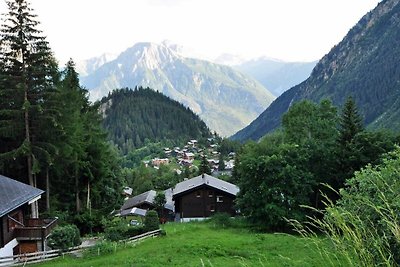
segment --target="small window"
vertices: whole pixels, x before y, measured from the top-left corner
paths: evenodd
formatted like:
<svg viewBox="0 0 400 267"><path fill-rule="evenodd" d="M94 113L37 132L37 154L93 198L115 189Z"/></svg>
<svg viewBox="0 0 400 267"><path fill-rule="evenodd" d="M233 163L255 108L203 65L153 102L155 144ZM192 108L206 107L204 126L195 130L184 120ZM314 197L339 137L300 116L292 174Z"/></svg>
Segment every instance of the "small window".
<svg viewBox="0 0 400 267"><path fill-rule="evenodd" d="M213 191L210 191L209 190L208 195L210 198L213 197Z"/></svg>
<svg viewBox="0 0 400 267"><path fill-rule="evenodd" d="M201 197L201 191L197 191L196 193L196 197L199 198Z"/></svg>
<svg viewBox="0 0 400 267"><path fill-rule="evenodd" d="M217 197L216 201L221 203L222 201L223 203L223 196L217 196Z"/></svg>
<svg viewBox="0 0 400 267"><path fill-rule="evenodd" d="M215 212L215 205L210 205L209 208L210 212Z"/></svg>

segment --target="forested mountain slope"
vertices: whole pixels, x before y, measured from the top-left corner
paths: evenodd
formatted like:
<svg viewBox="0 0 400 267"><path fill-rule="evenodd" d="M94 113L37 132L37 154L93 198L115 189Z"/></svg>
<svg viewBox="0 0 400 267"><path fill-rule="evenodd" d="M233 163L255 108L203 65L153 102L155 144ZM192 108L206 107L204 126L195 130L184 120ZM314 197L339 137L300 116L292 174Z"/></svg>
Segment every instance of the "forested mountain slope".
<svg viewBox="0 0 400 267"><path fill-rule="evenodd" d="M400 125L400 48L399 44L400 38L400 7L399 0L384 0L373 10L364 16L348 33L344 39L325 56L319 62L313 70L309 79L285 92L278 98L255 120L247 127L235 134L232 138L237 140L258 139L277 128L281 122L281 117L293 103L306 99L318 102L325 98L331 99L335 105L342 105L348 96L352 96L364 118L364 123L370 128L387 128L398 130Z"/></svg>
<svg viewBox="0 0 400 267"><path fill-rule="evenodd" d="M192 111L178 102L173 100L159 92L149 89L138 88L134 90L126 89L115 90L106 97L101 100L101 108L103 115L103 124L109 135L109 137L125 154L131 150L142 146L148 141L153 142L162 141L176 144L183 141L205 137L209 137L211 134L205 123Z"/></svg>

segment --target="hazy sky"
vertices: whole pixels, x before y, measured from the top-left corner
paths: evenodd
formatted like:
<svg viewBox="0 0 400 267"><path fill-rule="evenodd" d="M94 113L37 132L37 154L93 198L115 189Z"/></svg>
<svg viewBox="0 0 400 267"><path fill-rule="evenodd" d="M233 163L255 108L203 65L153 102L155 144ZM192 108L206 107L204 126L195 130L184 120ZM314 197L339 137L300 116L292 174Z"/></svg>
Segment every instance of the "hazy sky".
<svg viewBox="0 0 400 267"><path fill-rule="evenodd" d="M267 56L291 61L295 60L308 61L319 59L344 37L350 28L365 14L378 4L379 0L111 0L30 0L41 24L40 29L43 30L56 56L63 63L70 57L77 61L100 55L105 52L118 53L140 41L160 42L166 39L189 48L209 58L213 58L223 53L237 54L247 57ZM6 11L4 0L0 0L0 14Z"/></svg>

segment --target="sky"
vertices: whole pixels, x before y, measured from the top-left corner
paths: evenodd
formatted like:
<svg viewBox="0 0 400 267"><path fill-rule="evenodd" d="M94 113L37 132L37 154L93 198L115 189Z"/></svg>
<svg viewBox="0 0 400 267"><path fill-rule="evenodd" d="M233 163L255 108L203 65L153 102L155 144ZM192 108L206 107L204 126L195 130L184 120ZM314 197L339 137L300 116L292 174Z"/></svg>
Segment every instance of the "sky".
<svg viewBox="0 0 400 267"><path fill-rule="evenodd" d="M165 40L181 45L198 56L208 59L213 59L224 53L238 55L245 58L252 58L266 56L287 61L311 61L320 59L336 44L340 42L352 26L356 24L360 18L378 4L379 0L30 0L31 6L41 23L40 27L60 63L64 63L70 58L79 61L107 53L119 53L139 42L152 42L159 43ZM5 13L7 9L4 0L0 0L0 14Z"/></svg>

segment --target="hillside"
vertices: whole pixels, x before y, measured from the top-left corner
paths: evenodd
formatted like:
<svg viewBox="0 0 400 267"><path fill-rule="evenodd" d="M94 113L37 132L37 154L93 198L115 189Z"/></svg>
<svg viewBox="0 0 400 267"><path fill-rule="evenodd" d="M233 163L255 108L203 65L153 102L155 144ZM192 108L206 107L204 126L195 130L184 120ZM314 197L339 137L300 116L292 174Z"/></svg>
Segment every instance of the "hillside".
<svg viewBox="0 0 400 267"><path fill-rule="evenodd" d="M270 104L275 97L257 81L229 67L216 64L207 61L184 57L170 47L164 44L144 43L138 43L124 52L115 59L95 68L93 72L81 79L84 86L89 89L91 99L99 99L114 89L128 87L133 88L137 86L149 87L159 91L173 99L182 103L191 109L205 121L209 128L224 136L230 135L249 124L253 120Z"/></svg>
<svg viewBox="0 0 400 267"><path fill-rule="evenodd" d="M81 257L62 257L36 266L67 267L74 266L87 267L91 266L149 266L153 267L180 266L213 266L217 267L232 266L269 266L273 267L282 266L328 266L325 258L316 247L312 240L286 234L255 233L243 228L237 228L219 227L210 222L193 222L191 223L169 223L162 226L166 233L163 237L150 238L136 243L106 243L93 247ZM329 249L328 245L323 244L321 249ZM337 265L344 263L334 260Z"/></svg>
<svg viewBox="0 0 400 267"><path fill-rule="evenodd" d="M108 133L109 137L125 154L131 150L142 146L148 141L153 142L162 141L174 144L192 139L196 139L204 137L209 137L211 134L205 123L195 114L188 108L156 91L149 89L140 88L135 90L123 89L114 91L100 101L104 120L103 124Z"/></svg>
<svg viewBox="0 0 400 267"><path fill-rule="evenodd" d="M367 126L371 128L388 128L398 131L400 124L400 65L398 64L400 56L400 47L397 43L400 39L400 7L399 0L387 0L379 3L377 7L366 15L351 29L343 40L318 62L311 75L307 80L285 92L278 98L255 120L247 127L235 134L232 138L237 140L258 139L280 126L281 117L293 103L305 99L309 99L318 102L325 98L331 99L335 105L341 106L348 96L352 96L356 102Z"/></svg>

